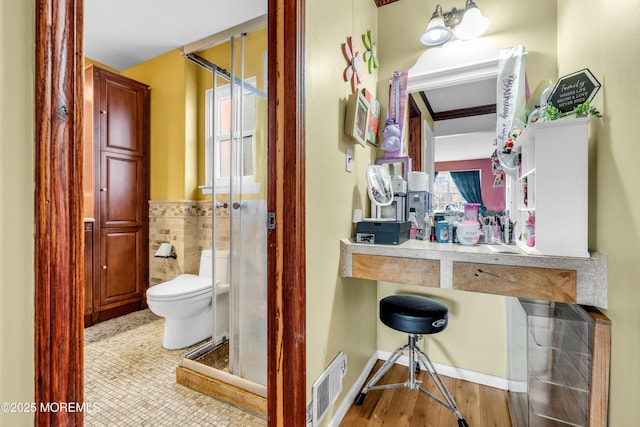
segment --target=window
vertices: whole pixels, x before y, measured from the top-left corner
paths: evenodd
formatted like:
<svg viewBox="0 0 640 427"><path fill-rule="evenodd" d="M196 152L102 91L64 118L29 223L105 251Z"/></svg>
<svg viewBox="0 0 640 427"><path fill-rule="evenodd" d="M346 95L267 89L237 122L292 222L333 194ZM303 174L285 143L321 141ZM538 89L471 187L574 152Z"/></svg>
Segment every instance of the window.
<svg viewBox="0 0 640 427"><path fill-rule="evenodd" d="M466 202L464 198L461 195L455 183L451 177L449 171L444 172L438 172L438 173L434 182L433 210L439 212L443 212L448 205L453 205L456 210L462 211Z"/></svg>
<svg viewBox="0 0 640 427"><path fill-rule="evenodd" d="M216 87L215 102L213 98L213 88L206 91L206 160L205 164L206 176L206 186L202 188L204 193L209 193L215 176L216 193L227 195L230 191L231 153L231 113L230 84ZM242 119L243 123L241 136L238 126L233 139L237 142L242 138L238 162L239 174L242 178L241 183L243 194L260 192L260 185L254 180L254 152L256 116L256 95L245 89L244 93ZM256 77L244 80L247 85L256 86ZM240 91L240 86L236 84L235 91ZM211 112L214 107L214 118ZM213 159L210 153L214 150ZM236 113L236 120L240 119Z"/></svg>

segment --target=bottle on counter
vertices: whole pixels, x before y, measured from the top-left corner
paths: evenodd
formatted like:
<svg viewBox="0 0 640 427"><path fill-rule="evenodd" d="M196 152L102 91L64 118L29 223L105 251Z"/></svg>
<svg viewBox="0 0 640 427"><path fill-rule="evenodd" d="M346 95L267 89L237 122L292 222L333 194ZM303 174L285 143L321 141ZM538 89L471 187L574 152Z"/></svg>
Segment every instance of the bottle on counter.
<svg viewBox="0 0 640 427"><path fill-rule="evenodd" d="M438 241L437 240L436 231L436 226L434 225L433 224L430 228L430 236L429 241L434 242Z"/></svg>
<svg viewBox="0 0 640 427"><path fill-rule="evenodd" d="M418 230L418 224L416 216L416 212L415 208L410 208L408 219L410 223L410 238L414 240L417 236Z"/></svg>
<svg viewBox="0 0 640 427"><path fill-rule="evenodd" d="M440 243L448 243L449 241L449 225L448 221L438 221L437 226L437 241Z"/></svg>

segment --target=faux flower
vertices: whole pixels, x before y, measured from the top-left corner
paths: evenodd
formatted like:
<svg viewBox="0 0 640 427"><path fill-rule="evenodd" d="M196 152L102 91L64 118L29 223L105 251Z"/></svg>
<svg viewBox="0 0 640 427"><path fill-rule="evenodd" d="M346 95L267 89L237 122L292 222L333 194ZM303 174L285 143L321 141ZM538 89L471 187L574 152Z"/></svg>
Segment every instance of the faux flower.
<svg viewBox="0 0 640 427"><path fill-rule="evenodd" d="M350 35L347 39L347 43L343 43L342 46L343 53L346 59L348 64L343 73L344 81L351 81L352 92L357 93L358 84L360 84L362 80L359 70L360 57L359 52L355 51L353 44L353 39Z"/></svg>
<svg viewBox="0 0 640 427"><path fill-rule="evenodd" d="M503 150L503 153L507 154L511 153L512 150L517 140L522 133L522 131L518 126L514 126L511 133L509 140L505 143Z"/></svg>
<svg viewBox="0 0 640 427"><path fill-rule="evenodd" d="M366 32L368 33L362 35L362 39L366 49L363 56L364 61L368 63L368 70L371 75L374 69L378 68L377 47L373 40L371 29Z"/></svg>

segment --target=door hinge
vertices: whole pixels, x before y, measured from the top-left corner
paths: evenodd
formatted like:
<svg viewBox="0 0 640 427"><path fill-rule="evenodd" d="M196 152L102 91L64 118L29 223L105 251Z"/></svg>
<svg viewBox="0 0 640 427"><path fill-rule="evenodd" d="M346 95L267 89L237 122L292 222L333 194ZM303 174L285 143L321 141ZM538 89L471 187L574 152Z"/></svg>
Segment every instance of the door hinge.
<svg viewBox="0 0 640 427"><path fill-rule="evenodd" d="M276 226L276 217L274 212L268 212L267 217L267 228L270 230L274 230Z"/></svg>

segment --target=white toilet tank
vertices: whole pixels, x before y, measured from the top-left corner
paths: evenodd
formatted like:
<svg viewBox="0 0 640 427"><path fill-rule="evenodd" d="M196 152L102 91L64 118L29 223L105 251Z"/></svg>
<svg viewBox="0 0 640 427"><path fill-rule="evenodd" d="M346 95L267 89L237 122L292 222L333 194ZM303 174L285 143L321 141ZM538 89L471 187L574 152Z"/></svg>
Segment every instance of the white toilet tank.
<svg viewBox="0 0 640 427"><path fill-rule="evenodd" d="M229 251L216 251L215 261L216 277L216 282L223 284L229 284L229 272L230 268L229 261ZM210 278L213 276L212 271L213 264L212 261L212 249L206 249L202 251L200 264L199 275L202 277L206 277Z"/></svg>

